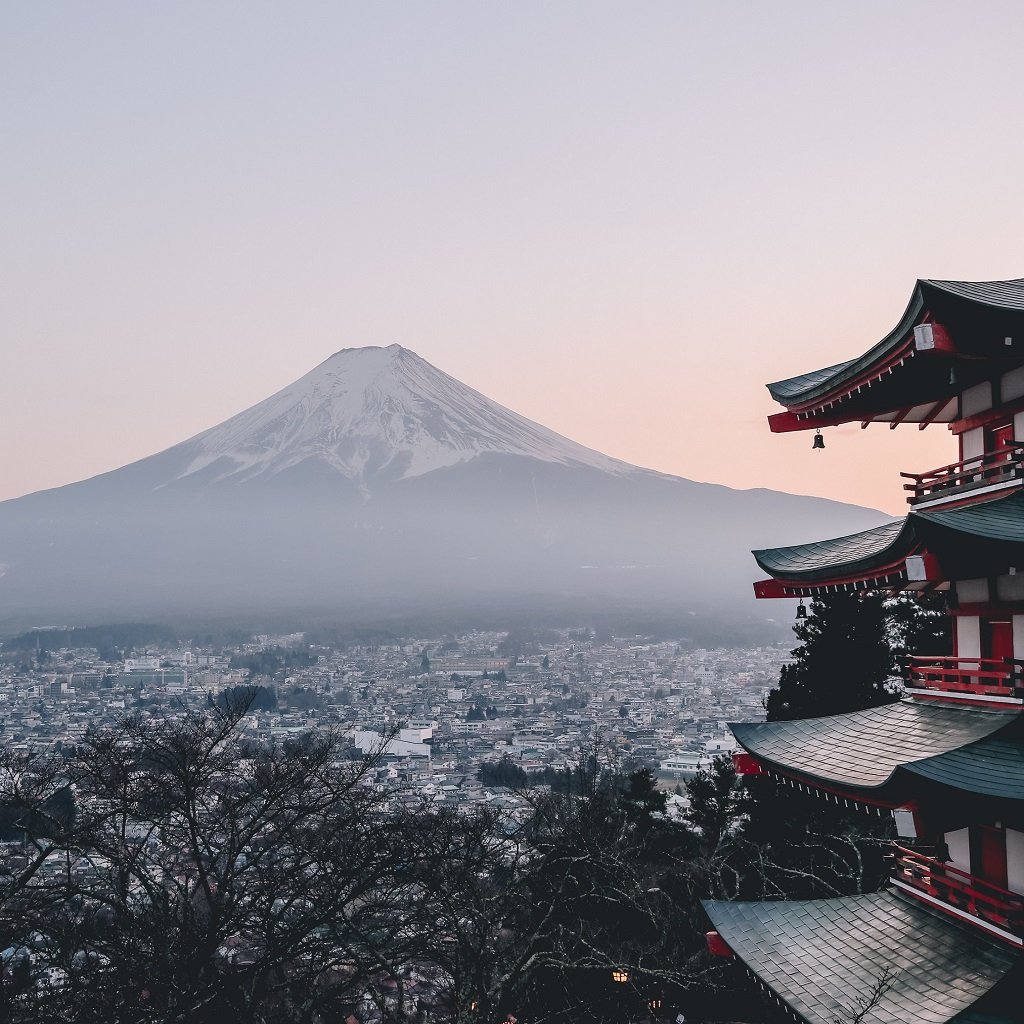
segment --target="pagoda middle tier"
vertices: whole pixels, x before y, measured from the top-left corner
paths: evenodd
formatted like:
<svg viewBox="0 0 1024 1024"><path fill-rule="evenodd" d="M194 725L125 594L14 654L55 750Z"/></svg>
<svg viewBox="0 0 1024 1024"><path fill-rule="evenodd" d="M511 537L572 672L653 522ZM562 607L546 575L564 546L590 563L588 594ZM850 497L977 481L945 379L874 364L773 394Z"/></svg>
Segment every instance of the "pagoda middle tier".
<svg viewBox="0 0 1024 1024"><path fill-rule="evenodd" d="M758 564L772 578L753 584L757 597L811 597L840 591L948 589L957 580L1006 576L1001 599L1024 601L1024 490L1010 495L953 507L911 512L905 517L856 534L785 547L756 550L753 554Z"/></svg>
<svg viewBox="0 0 1024 1024"><path fill-rule="evenodd" d="M981 800L995 800L1006 818L1024 824L1024 719L1019 712L978 711L905 699L890 704L841 715L781 722L729 724L734 736L752 760L740 760L739 769L746 774L771 774L825 798L870 807L899 808L913 802L941 807L946 818L975 814Z"/></svg>

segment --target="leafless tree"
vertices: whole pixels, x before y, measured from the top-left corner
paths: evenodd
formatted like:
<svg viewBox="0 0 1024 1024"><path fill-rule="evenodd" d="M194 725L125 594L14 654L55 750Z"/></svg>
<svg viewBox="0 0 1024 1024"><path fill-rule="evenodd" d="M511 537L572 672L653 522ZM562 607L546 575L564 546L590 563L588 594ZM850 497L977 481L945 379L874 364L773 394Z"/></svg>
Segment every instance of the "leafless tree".
<svg viewBox="0 0 1024 1024"><path fill-rule="evenodd" d="M277 745L249 746L239 740L245 702L229 703L160 717L128 716L112 727L93 730L68 760L8 757L0 766L0 809L23 827L23 841L0 877L0 926L6 966L0 974L0 1016L13 1022L216 1022L339 1024L350 1015L383 1024L423 1021L496 1023L510 1014L529 1021L622 1020L625 1006L642 1011L654 989L687 990L709 972L696 900L703 895L691 831L660 816L663 803L644 773L625 773L593 752L558 787L531 791L513 813L490 806L467 810L408 804L375 782L378 756L350 761L344 737L323 731ZM65 794L74 790L73 815Z"/></svg>
<svg viewBox="0 0 1024 1024"><path fill-rule="evenodd" d="M75 825L50 840L34 833L30 841L34 856L8 885L6 930L13 949L29 952L31 993L10 994L9 1017L38 1019L41 999L51 1020L131 1020L155 1017L165 1021L314 1019L327 1005L341 1005L357 991L362 972L378 967L365 936L398 931L403 887L393 871L403 852L381 796L368 784L374 760L347 761L338 737L325 731L288 744L244 752L234 742L243 704L154 721L128 716L115 727L91 732L65 772L78 797ZM42 793L24 801L38 817Z"/></svg>
<svg viewBox="0 0 1024 1024"><path fill-rule="evenodd" d="M854 1000L851 1004L843 1006L838 1014L832 1016L832 1024L863 1024L874 1009L878 1007L897 982L900 972L890 966L886 966L875 978L869 990L862 996Z"/></svg>

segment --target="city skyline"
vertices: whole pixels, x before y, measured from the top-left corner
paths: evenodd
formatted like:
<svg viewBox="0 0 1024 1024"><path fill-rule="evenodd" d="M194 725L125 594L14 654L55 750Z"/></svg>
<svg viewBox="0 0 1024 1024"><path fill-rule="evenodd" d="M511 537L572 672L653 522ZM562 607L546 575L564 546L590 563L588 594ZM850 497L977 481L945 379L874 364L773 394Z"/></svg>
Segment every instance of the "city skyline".
<svg viewBox="0 0 1024 1024"><path fill-rule="evenodd" d="M763 418L775 410L764 383L861 354L896 324L917 278L994 279L1020 276L1019 211L1008 201L1019 179L1024 145L1004 128L1016 118L1014 72L1024 21L1017 5L877 4L842 12L809 4L629 7L619 5L368 7L305 4L299 14L269 5L175 5L159 11L114 3L86 11L70 5L6 10L0 17L9 159L0 172L10 206L0 260L5 279L5 373L0 383L8 439L0 465L0 500L86 478L165 449L264 399L341 348L399 343L496 401L591 448L644 467L698 480L811 494L902 512L894 474L952 462L956 445L944 429L828 429L826 452L812 452L808 435L770 436Z"/></svg>

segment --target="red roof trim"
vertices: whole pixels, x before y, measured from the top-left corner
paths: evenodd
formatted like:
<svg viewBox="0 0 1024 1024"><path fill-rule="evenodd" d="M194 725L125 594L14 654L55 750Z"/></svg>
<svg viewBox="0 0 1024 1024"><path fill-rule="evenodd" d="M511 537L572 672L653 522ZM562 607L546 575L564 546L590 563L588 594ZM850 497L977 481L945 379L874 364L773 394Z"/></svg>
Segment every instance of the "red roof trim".
<svg viewBox="0 0 1024 1024"><path fill-rule="evenodd" d="M793 412L802 412L824 410L851 396L855 392L871 386L879 381L885 376L890 375L916 354L912 331L897 348L888 353L885 359L869 366L856 376L844 382L832 391L821 397L788 407ZM927 351L941 351L935 348Z"/></svg>
<svg viewBox="0 0 1024 1024"><path fill-rule="evenodd" d="M905 565L907 556L925 553L918 546L896 561L858 573L853 573L817 580L795 579L783 577L773 577L753 583L755 595L758 599L811 597L837 588L866 590L873 589L901 589L908 582Z"/></svg>

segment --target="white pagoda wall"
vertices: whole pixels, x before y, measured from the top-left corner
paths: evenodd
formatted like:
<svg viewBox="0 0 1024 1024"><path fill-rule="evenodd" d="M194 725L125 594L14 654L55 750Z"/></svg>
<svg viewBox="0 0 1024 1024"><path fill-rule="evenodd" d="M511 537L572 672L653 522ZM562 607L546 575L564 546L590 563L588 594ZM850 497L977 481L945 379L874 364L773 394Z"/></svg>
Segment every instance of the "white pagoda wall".
<svg viewBox="0 0 1024 1024"><path fill-rule="evenodd" d="M961 436L961 458L965 460L981 456L984 452L984 428L980 427L966 431Z"/></svg>
<svg viewBox="0 0 1024 1024"><path fill-rule="evenodd" d="M964 390L961 395L961 417L966 418L988 410L992 407L992 389L991 382L985 381Z"/></svg>
<svg viewBox="0 0 1024 1024"><path fill-rule="evenodd" d="M961 604L984 604L994 601L1019 602L1024 601L1024 556L1014 575L1003 575L996 579L995 594L991 593L989 581L985 579L961 580L955 583L957 597ZM980 620L978 616L961 615L954 618L957 646L957 656L966 658L981 657L981 639ZM1024 659L1024 614L1012 615L1014 657Z"/></svg>
<svg viewBox="0 0 1024 1024"><path fill-rule="evenodd" d="M1024 367L1019 367L1003 375L1000 382L1000 392L1002 401L1007 402L1024 396Z"/></svg>
<svg viewBox="0 0 1024 1024"><path fill-rule="evenodd" d="M993 407L993 395L991 382L983 382L963 391L960 400L960 415L966 417L985 412ZM1002 403L1008 403L1024 397L1024 367L1019 367L1003 375L999 383L999 398ZM961 458L967 459L982 455L984 451L984 428L978 427L960 434ZM1014 440L1024 440L1024 411L1014 414Z"/></svg>
<svg viewBox="0 0 1024 1024"><path fill-rule="evenodd" d="M987 578L960 580L956 582L956 591L960 604L985 603L989 601L989 590Z"/></svg>
<svg viewBox="0 0 1024 1024"><path fill-rule="evenodd" d="M957 657L964 658L980 658L981 652L980 620L978 616L957 616L955 622L957 648Z"/></svg>
<svg viewBox="0 0 1024 1024"><path fill-rule="evenodd" d="M943 838L948 848L950 859L954 866L967 872L971 871L970 849L969 828L965 828L946 833Z"/></svg>
<svg viewBox="0 0 1024 1024"><path fill-rule="evenodd" d="M1007 888L1015 892L1024 894L1024 833L1007 828L1006 833L1007 861Z"/></svg>

